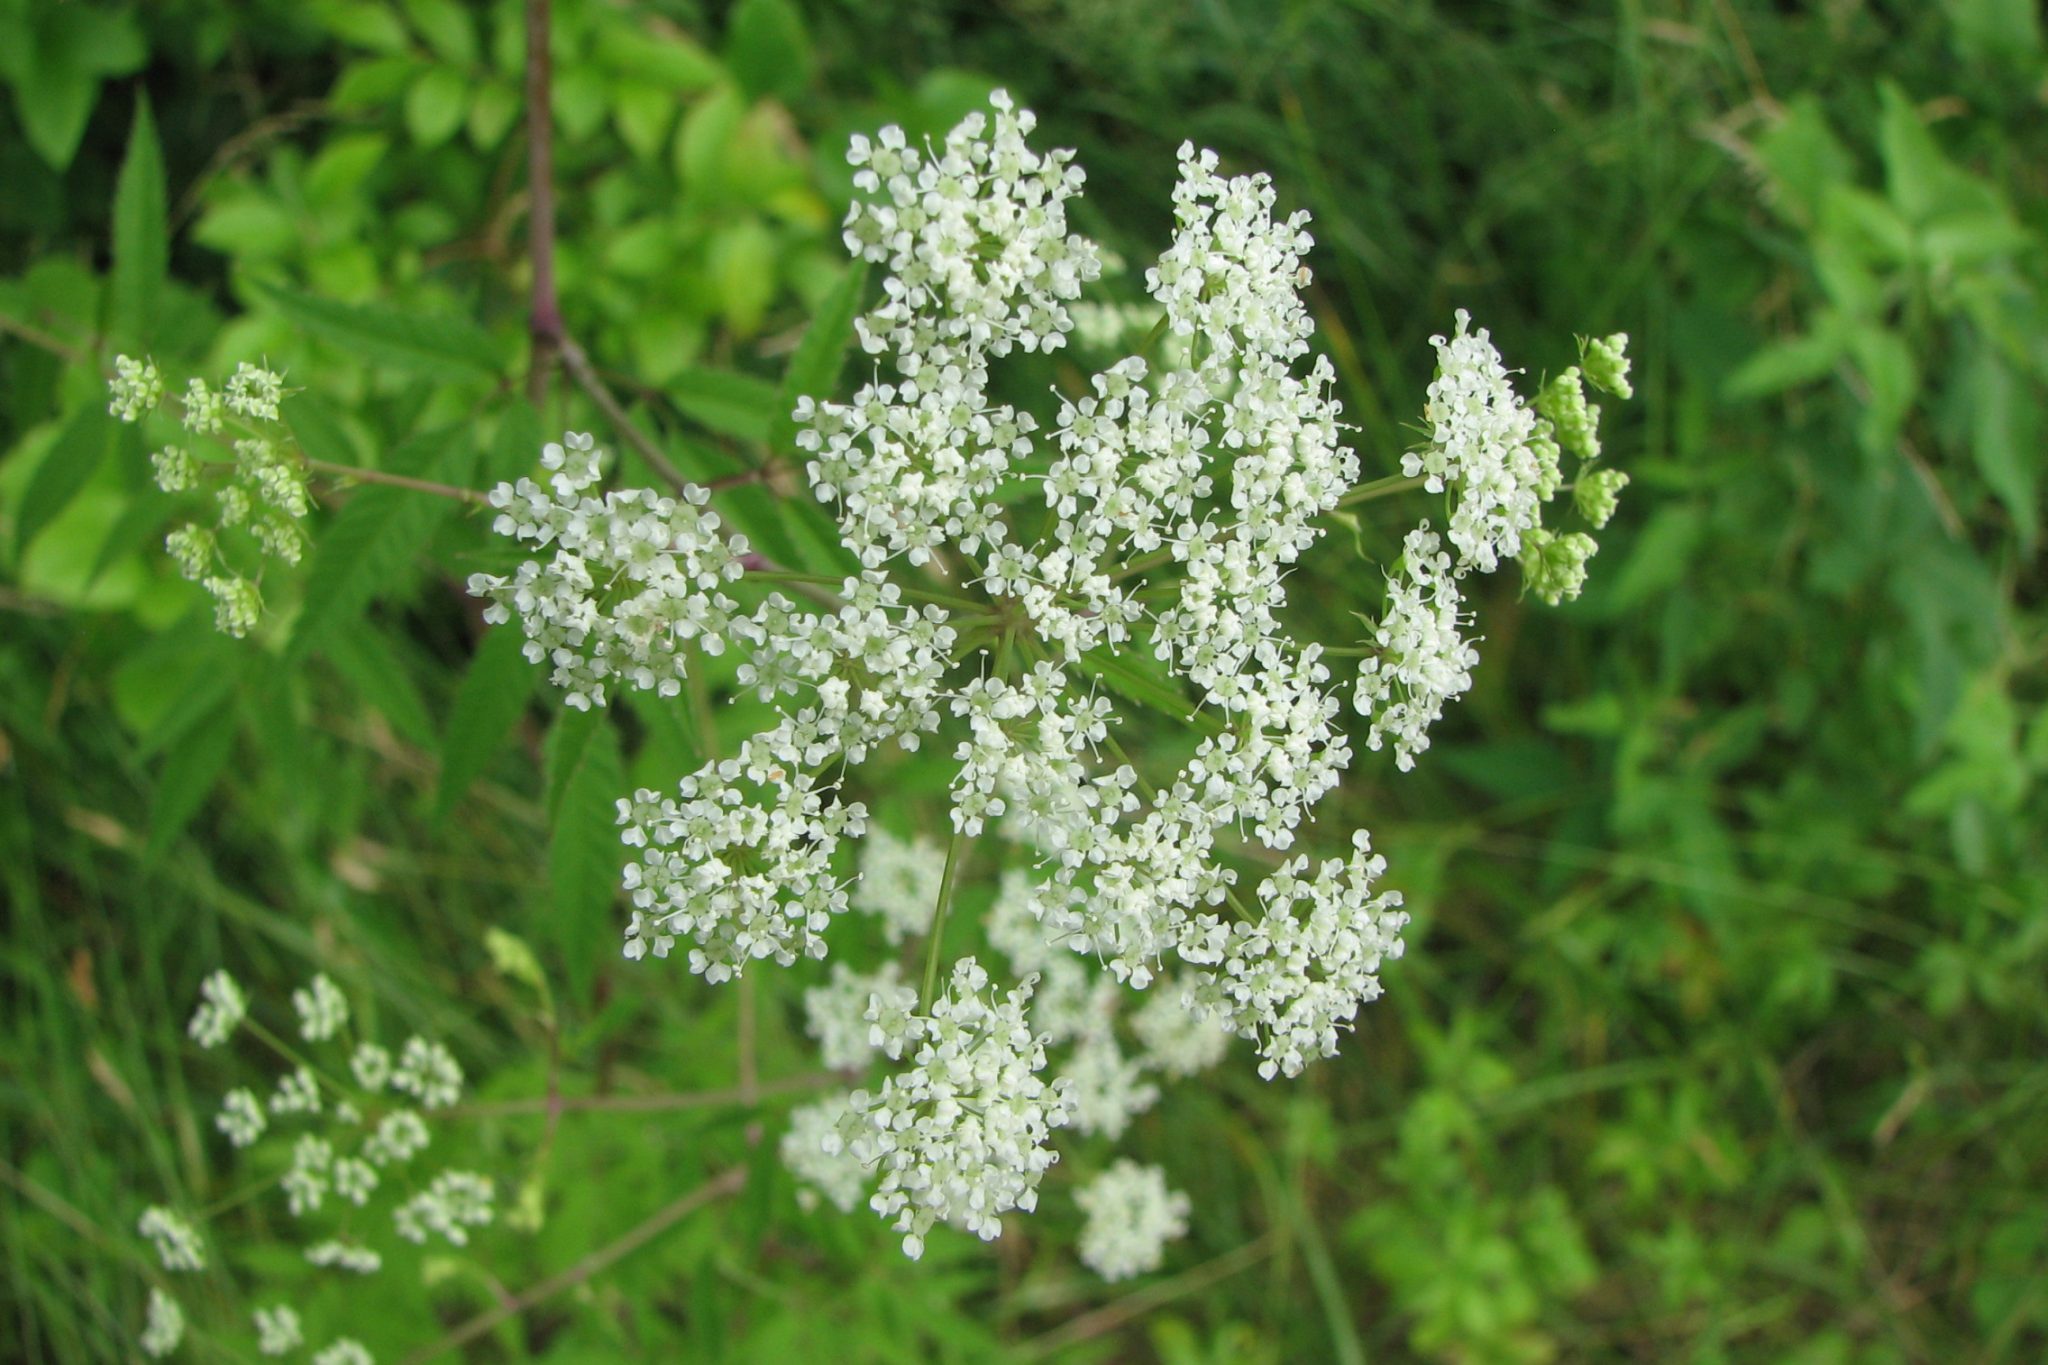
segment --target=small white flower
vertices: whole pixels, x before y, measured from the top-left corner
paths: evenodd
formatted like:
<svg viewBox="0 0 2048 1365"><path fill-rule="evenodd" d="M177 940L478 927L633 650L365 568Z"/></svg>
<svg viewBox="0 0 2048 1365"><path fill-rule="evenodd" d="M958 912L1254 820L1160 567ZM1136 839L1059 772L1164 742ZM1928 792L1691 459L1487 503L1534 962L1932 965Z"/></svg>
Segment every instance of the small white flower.
<svg viewBox="0 0 2048 1365"><path fill-rule="evenodd" d="M283 396L282 379L276 372L241 361L236 371L226 382L224 400L228 409L243 416L272 421L279 420L279 402Z"/></svg>
<svg viewBox="0 0 2048 1365"><path fill-rule="evenodd" d="M252 1312L253 1325L258 1337L258 1348L261 1354L268 1356L280 1356L298 1348L304 1342L299 1316L293 1308L283 1303L269 1307L258 1307Z"/></svg>
<svg viewBox="0 0 2048 1365"><path fill-rule="evenodd" d="M271 1115L280 1117L297 1114L317 1115L322 1109L318 1081L315 1075L308 1067L301 1065L281 1079L269 1102Z"/></svg>
<svg viewBox="0 0 2048 1365"><path fill-rule="evenodd" d="M394 1222L399 1235L416 1243L424 1243L430 1233L439 1233L453 1245L467 1245L470 1228L489 1225L493 1218L494 1184L489 1178L463 1171L445 1171L436 1175L427 1190L420 1192L394 1210Z"/></svg>
<svg viewBox="0 0 2048 1365"><path fill-rule="evenodd" d="M375 1365L374 1356L354 1338L339 1338L315 1354L311 1365Z"/></svg>
<svg viewBox="0 0 2048 1365"><path fill-rule="evenodd" d="M349 1012L346 998L332 980L323 973L315 976L306 988L292 991L291 1002L300 1019L300 1036L308 1042L326 1041L346 1025Z"/></svg>
<svg viewBox="0 0 2048 1365"><path fill-rule="evenodd" d="M216 1127L227 1136L231 1144L238 1148L248 1147L257 1141L269 1123L261 1103L253 1092L247 1088L237 1088L224 1096L221 1111L216 1118Z"/></svg>
<svg viewBox="0 0 2048 1365"><path fill-rule="evenodd" d="M153 361L146 358L139 361L124 354L115 358L116 375L109 383L111 398L108 411L125 423L134 423L155 407L164 392L161 377Z"/></svg>
<svg viewBox="0 0 2048 1365"><path fill-rule="evenodd" d="M362 1149L364 1157L374 1165L385 1166L405 1163L429 1144L429 1131L422 1117L413 1110L396 1110L381 1118L374 1133L366 1140Z"/></svg>
<svg viewBox="0 0 2048 1365"><path fill-rule="evenodd" d="M330 1186L330 1173L334 1158L332 1145L328 1140L312 1135L301 1135L294 1144L292 1164L282 1180L289 1211L293 1216L300 1216L319 1209Z"/></svg>
<svg viewBox="0 0 2048 1365"><path fill-rule="evenodd" d="M1191 1202L1187 1194L1168 1190L1163 1170L1122 1158L1077 1192L1074 1200L1087 1217L1079 1244L1080 1260L1107 1280L1115 1281L1158 1269L1162 1263L1165 1243L1186 1235Z"/></svg>
<svg viewBox="0 0 2048 1365"><path fill-rule="evenodd" d="M779 1153L785 1166L799 1182L797 1196L801 1206L811 1210L821 1197L846 1214L860 1202L868 1184L868 1169L846 1148L840 1130L848 1111L847 1099L842 1096L801 1106L791 1111L790 1124L779 1145Z"/></svg>
<svg viewBox="0 0 2048 1365"><path fill-rule="evenodd" d="M169 1209L159 1206L154 1206L145 1210L138 1224L138 1233L153 1243L165 1270L177 1272L203 1270L206 1264L204 1252L197 1232L190 1223Z"/></svg>
<svg viewBox="0 0 2048 1365"><path fill-rule="evenodd" d="M381 1267L381 1255L364 1245L329 1239L310 1246L304 1252L305 1259L311 1264L323 1268L334 1268L364 1275L376 1273Z"/></svg>
<svg viewBox="0 0 2048 1365"><path fill-rule="evenodd" d="M145 1354L154 1358L170 1355L182 1342L185 1331L185 1319L180 1305L160 1289L152 1287L148 1300L146 1323L137 1343Z"/></svg>
<svg viewBox="0 0 2048 1365"><path fill-rule="evenodd" d="M224 1042L247 1015L247 998L234 980L225 970L215 970L202 981L202 1002L192 1017L188 1029L189 1035L203 1048L213 1048Z"/></svg>
<svg viewBox="0 0 2048 1365"><path fill-rule="evenodd" d="M358 1085L367 1091L375 1092L384 1088L391 1078L392 1062L389 1052L384 1048L371 1042L358 1043L352 1053L350 1061L351 1071Z"/></svg>
<svg viewBox="0 0 2048 1365"><path fill-rule="evenodd" d="M402 1049L391 1079L393 1088L418 1098L423 1107L431 1110L453 1104L460 1096L463 1079L461 1068L445 1045L415 1036L408 1039Z"/></svg>

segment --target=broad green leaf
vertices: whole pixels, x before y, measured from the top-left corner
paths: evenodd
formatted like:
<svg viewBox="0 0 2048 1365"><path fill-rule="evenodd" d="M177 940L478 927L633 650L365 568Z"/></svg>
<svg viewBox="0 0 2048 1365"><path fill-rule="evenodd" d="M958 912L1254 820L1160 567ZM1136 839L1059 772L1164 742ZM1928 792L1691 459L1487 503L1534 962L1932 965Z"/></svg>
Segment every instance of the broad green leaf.
<svg viewBox="0 0 2048 1365"><path fill-rule="evenodd" d="M562 957L576 996L586 999L599 957L615 950L621 928L610 914L625 854L616 825L616 803L623 794L624 774L618 739L605 711L564 712L549 745L550 795L549 873L555 909L548 922L549 935Z"/></svg>
<svg viewBox="0 0 2048 1365"><path fill-rule="evenodd" d="M605 24L598 29L593 54L598 65L616 75L644 82L666 90L673 102L675 95L693 93L715 84L724 73L717 60L678 33L641 25Z"/></svg>
<svg viewBox="0 0 2048 1365"><path fill-rule="evenodd" d="M301 608L286 650L287 659L302 660L313 647L324 645L329 635L359 614L375 597L398 584L437 526L455 507L450 500L430 494L384 485L361 485L350 492L347 502L314 540ZM466 480L474 459L474 448L465 432L442 432L415 437L392 452L392 470L459 485Z"/></svg>
<svg viewBox="0 0 2048 1365"><path fill-rule="evenodd" d="M18 562L40 531L63 510L91 478L108 449L116 424L96 397L72 414L39 464L22 497L15 519L14 555Z"/></svg>
<svg viewBox="0 0 2048 1365"><path fill-rule="evenodd" d="M682 411L710 431L754 443L764 443L781 406L776 388L759 378L731 372L688 369L664 385L667 397Z"/></svg>
<svg viewBox="0 0 2048 1365"><path fill-rule="evenodd" d="M1950 162L1908 98L1897 86L1887 81L1881 86L1882 105L1879 138L1885 168L1888 193L1901 212L1913 223L1923 223L1938 213L1997 208L1996 196L1988 186Z"/></svg>
<svg viewBox="0 0 2048 1365"><path fill-rule="evenodd" d="M412 24L435 54L454 67L466 67L477 61L478 49L474 25L465 7L456 0L404 0L404 9Z"/></svg>
<svg viewBox="0 0 2048 1365"><path fill-rule="evenodd" d="M845 271L837 285L820 304L794 353L778 393L778 408L768 434L770 449L788 457L795 452L796 427L792 414L799 398L809 396L820 402L834 399L845 357L855 338L854 320L859 311L868 274L865 261L856 261Z"/></svg>
<svg viewBox="0 0 2048 1365"><path fill-rule="evenodd" d="M1812 334L1769 343L1757 349L1723 384L1723 394L1732 399L1746 399L1764 396L1812 382L1828 375L1846 350L1838 328L1825 316Z"/></svg>
<svg viewBox="0 0 2048 1365"><path fill-rule="evenodd" d="M1829 186L1850 180L1855 174L1855 162L1834 133L1816 97L1803 94L1787 103L1783 118L1756 140L1755 152L1771 179L1773 197L1794 221L1811 223L1817 213L1822 195Z"/></svg>
<svg viewBox="0 0 2048 1365"><path fill-rule="evenodd" d="M113 210L113 264L110 297L110 333L119 341L145 353L152 346L168 265L167 189L161 152L146 95L138 96L127 151L117 181Z"/></svg>
<svg viewBox="0 0 2048 1365"><path fill-rule="evenodd" d="M812 56L801 15L791 0L741 0L729 16L725 50L726 64L751 96L788 99L802 92L810 81Z"/></svg>
<svg viewBox="0 0 2048 1365"><path fill-rule="evenodd" d="M437 818L445 818L488 764L525 711L534 689L538 666L527 661L523 654L524 636L517 626L508 624L486 630L455 694L440 748L441 770L436 799Z"/></svg>
<svg viewBox="0 0 2048 1365"><path fill-rule="evenodd" d="M148 853L153 858L161 855L182 833L216 785L230 757L238 728L233 705L222 705L199 720L166 752L150 815Z"/></svg>
<svg viewBox="0 0 2048 1365"><path fill-rule="evenodd" d="M709 277L728 327L737 337L746 338L757 332L776 289L777 240L758 219L748 216L731 220L713 237L708 254Z"/></svg>
<svg viewBox="0 0 2048 1365"><path fill-rule="evenodd" d="M653 159L664 145L676 112L676 102L672 91L651 82L628 79L617 84L612 96L612 120L621 137L636 157L644 161Z"/></svg>
<svg viewBox="0 0 2048 1365"><path fill-rule="evenodd" d="M497 348L486 331L464 317L419 314L383 304L347 305L271 284L260 290L291 322L357 353L364 360L427 376L479 377L496 375L502 367Z"/></svg>
<svg viewBox="0 0 2048 1365"><path fill-rule="evenodd" d="M687 193L703 208L715 206L730 198L729 154L746 108L738 90L726 84L699 101L685 114L675 142L675 166Z"/></svg>
<svg viewBox="0 0 2048 1365"><path fill-rule="evenodd" d="M468 107L468 83L460 71L444 66L433 66L422 71L408 89L404 107L406 126L414 142L420 146L430 148L445 142L462 124Z"/></svg>
<svg viewBox="0 0 2048 1365"><path fill-rule="evenodd" d="M103 77L132 73L147 59L147 48L130 10L106 10L81 4L40 3L31 7L26 25L27 53L12 64L11 78L17 111L27 142L50 167L61 172L71 164L97 101Z"/></svg>
<svg viewBox="0 0 2048 1365"><path fill-rule="evenodd" d="M1615 611L1628 610L1673 587L1684 577L1706 528L1701 510L1682 503L1667 503L1652 516L1636 540L1606 602Z"/></svg>
<svg viewBox="0 0 2048 1365"><path fill-rule="evenodd" d="M472 144L480 150L490 150L501 142L519 115L521 106L520 96L508 82L493 80L479 86L472 97L466 125L467 134Z"/></svg>
<svg viewBox="0 0 2048 1365"><path fill-rule="evenodd" d="M1974 358L1969 377L1972 453L1979 470L1995 496L2005 505L2019 531L2023 549L2032 550L2040 534L2039 468L2042 456L2039 395L2030 392L1989 347L1982 347Z"/></svg>
<svg viewBox="0 0 2048 1365"><path fill-rule="evenodd" d="M1911 348L1903 336L1889 328L1866 326L1853 329L1849 335L1849 349L1870 392L1859 429L1865 449L1875 454L1891 447L1919 391L1919 372Z"/></svg>
<svg viewBox="0 0 2048 1365"><path fill-rule="evenodd" d="M552 93L552 106L561 136L568 142L580 142L589 138L603 125L613 92L604 77L592 67L579 65L565 70L558 67Z"/></svg>
<svg viewBox="0 0 2048 1365"><path fill-rule="evenodd" d="M314 9L315 16L328 30L345 41L371 50L388 53L403 53L411 44L402 21L383 0L322 0Z"/></svg>

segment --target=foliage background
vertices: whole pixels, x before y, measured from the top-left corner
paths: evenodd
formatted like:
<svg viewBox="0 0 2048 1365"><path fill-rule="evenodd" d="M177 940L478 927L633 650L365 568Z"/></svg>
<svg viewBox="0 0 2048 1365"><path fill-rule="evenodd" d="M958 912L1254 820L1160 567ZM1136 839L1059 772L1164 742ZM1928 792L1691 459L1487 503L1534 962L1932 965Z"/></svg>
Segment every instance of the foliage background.
<svg viewBox="0 0 2048 1365"><path fill-rule="evenodd" d="M815 523L786 502L776 392L806 319L839 279L844 135L892 119L933 132L1002 83L1090 170L1086 225L1139 270L1164 241L1175 145L1195 138L1317 216L1315 304L1372 472L1411 441L1433 332L1465 305L1533 372L1568 361L1570 333L1631 332L1639 387L1608 444L1635 481L1582 602L1553 613L1499 591L1481 607L1484 665L1416 774L1362 763L1332 817L1370 826L1417 914L1410 950L1340 1059L1270 1087L1243 1065L1173 1094L1126 1141L1196 1196L1195 1230L1157 1278L1108 1289L1073 1264L1063 1195L988 1251L953 1236L910 1265L876 1219L806 1214L748 1127L786 1102L646 1115L480 1118L455 1141L533 1184L545 1217L464 1263L423 1265L305 1305L316 1326L348 1320L387 1358L616 1237L659 1203L738 1161L752 1178L606 1273L469 1346L470 1359L878 1359L2004 1361L2048 1352L2048 805L2040 558L2048 62L2027 0L1903 3L1008 0L1002 4L556 0L556 125L566 326L692 476L771 471L735 493L735 519L788 563L831 565ZM176 506L149 488L141 440L103 417L111 354L146 345L177 375L266 355L304 389L287 412L310 450L478 485L526 467L539 430L605 426L566 383L523 407L527 215L514 0L0 0L0 717L5 1335L27 1361L122 1359L142 1311L134 1216L167 1192L204 1203L224 1187L205 1117L230 1075L180 1033L200 974L225 963L271 998L323 965L392 1026L441 1029L495 1097L539 1094L553 1044L568 1087L629 1094L730 1087L742 1007L766 1078L805 1072L795 981L766 974L752 997L616 960L609 799L753 728L746 708L625 706L593 724L559 716L513 653L486 645L459 580L493 553L476 519L355 494L308 571L267 581L277 624L252 647L221 640L156 548ZM1325 639L1348 632L1385 529L1365 525L1310 564ZM905 763L881 818L904 832L932 820L943 772ZM486 947L493 928L534 946L547 998ZM1055 1186L1108 1159L1077 1148Z"/></svg>

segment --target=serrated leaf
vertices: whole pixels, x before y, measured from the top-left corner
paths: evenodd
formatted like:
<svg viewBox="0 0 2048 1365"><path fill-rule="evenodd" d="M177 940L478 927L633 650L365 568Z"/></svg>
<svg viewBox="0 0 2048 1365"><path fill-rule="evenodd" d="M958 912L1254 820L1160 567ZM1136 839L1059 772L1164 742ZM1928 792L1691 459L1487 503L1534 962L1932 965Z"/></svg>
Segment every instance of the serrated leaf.
<svg viewBox="0 0 2048 1365"><path fill-rule="evenodd" d="M675 406L710 431L754 443L765 442L781 403L776 388L765 381L744 374L688 368L663 386Z"/></svg>
<svg viewBox="0 0 2048 1365"><path fill-rule="evenodd" d="M111 335L145 353L153 342L161 298L168 267L167 193L164 164L146 93L138 96L126 154L118 176L113 207L112 277L110 291Z"/></svg>
<svg viewBox="0 0 2048 1365"><path fill-rule="evenodd" d="M14 550L17 563L39 533L64 509L91 478L109 447L114 421L96 399L73 413L55 438L25 490L16 516Z"/></svg>
<svg viewBox="0 0 2048 1365"><path fill-rule="evenodd" d="M422 749L434 743L435 729L420 693L383 634L368 623L358 620L325 636L322 649L324 655L360 698L381 714L399 736Z"/></svg>
<svg viewBox="0 0 2048 1365"><path fill-rule="evenodd" d="M482 773L526 709L535 685L537 666L527 661L523 653L524 635L510 624L490 629L482 638L454 697L440 749L441 769L436 801L437 818L444 818Z"/></svg>
<svg viewBox="0 0 2048 1365"><path fill-rule="evenodd" d="M382 485L364 485L351 492L348 501L314 540L301 609L285 653L288 659L297 661L399 580L441 521L453 511L453 502L434 495ZM442 432L413 438L392 452L393 470L458 484L465 480L475 453L465 434Z"/></svg>
<svg viewBox="0 0 2048 1365"><path fill-rule="evenodd" d="M488 333L469 320L455 316L419 314L378 304L348 305L268 284L260 290L289 320L373 362L428 376L478 377L496 375L501 367L496 347Z"/></svg>
<svg viewBox="0 0 2048 1365"><path fill-rule="evenodd" d="M167 751L151 809L148 853L151 858L160 856L185 830L217 783L231 754L236 731L233 706L225 705L206 715Z"/></svg>
<svg viewBox="0 0 2048 1365"><path fill-rule="evenodd" d="M855 261L842 275L840 281L823 300L793 354L778 393L778 407L768 435L771 449L780 454L794 453L796 428L792 414L799 398L808 396L820 402L835 398L838 379L855 336L854 321L860 309L868 273L866 261Z"/></svg>

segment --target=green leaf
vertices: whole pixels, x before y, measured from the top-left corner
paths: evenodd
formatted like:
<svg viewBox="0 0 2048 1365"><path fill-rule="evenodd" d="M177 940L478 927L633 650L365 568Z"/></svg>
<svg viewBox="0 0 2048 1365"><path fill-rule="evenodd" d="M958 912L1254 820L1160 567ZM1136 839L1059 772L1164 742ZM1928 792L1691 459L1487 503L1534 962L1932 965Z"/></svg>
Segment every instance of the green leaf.
<svg viewBox="0 0 2048 1365"><path fill-rule="evenodd" d="M88 482L106 454L115 423L96 398L72 414L47 451L22 497L16 517L14 546L17 563L36 537L69 503Z"/></svg>
<svg viewBox="0 0 2048 1365"><path fill-rule="evenodd" d="M1225 727L1217 717L1206 711L1197 710L1195 704L1147 654L1129 649L1113 653L1104 647L1082 655L1077 663L1079 670L1121 697L1181 721L1194 724L1208 734L1220 734Z"/></svg>
<svg viewBox="0 0 2048 1365"><path fill-rule="evenodd" d="M1889 196L1910 221L1921 224L1940 212L1997 208L1996 196L1990 188L1949 161L1909 100L1897 86L1887 81L1881 86L1882 106L1879 135Z"/></svg>
<svg viewBox="0 0 2048 1365"><path fill-rule="evenodd" d="M406 126L415 143L422 147L431 148L445 142L461 125L467 111L468 83L459 71L445 66L434 66L424 70L408 89L404 107Z"/></svg>
<svg viewBox="0 0 2048 1365"><path fill-rule="evenodd" d="M289 320L311 332L359 354L362 359L422 375L471 378L497 375L502 368L499 353L488 333L464 317L422 314L379 304L347 305L275 285L259 286L260 290Z"/></svg>
<svg viewBox="0 0 2048 1365"><path fill-rule="evenodd" d="M399 657L380 630L360 620L326 634L322 644L323 654L361 699L381 714L399 736L422 749L434 743L435 728L420 694Z"/></svg>
<svg viewBox="0 0 2048 1365"><path fill-rule="evenodd" d="M653 159L663 146L676 112L676 104L672 92L656 84L628 79L617 84L612 97L612 119L621 137L637 158L644 161Z"/></svg>
<svg viewBox="0 0 2048 1365"><path fill-rule="evenodd" d="M466 67L477 61L478 49L474 27L465 7L456 0L405 0L404 8L414 27L438 56L454 67Z"/></svg>
<svg viewBox="0 0 2048 1365"><path fill-rule="evenodd" d="M27 52L15 62L12 77L16 108L28 143L50 167L61 172L71 164L98 98L103 77L133 72L147 59L147 48L130 10L105 10L80 4L41 3L31 6L27 28Z"/></svg>
<svg viewBox="0 0 2048 1365"><path fill-rule="evenodd" d="M1783 117L1756 141L1755 151L1771 180L1774 201L1795 221L1812 222L1827 187L1850 180L1855 174L1855 163L1834 133L1816 97L1803 94L1788 103Z"/></svg>
<svg viewBox="0 0 2048 1365"><path fill-rule="evenodd" d="M466 127L470 142L480 150L488 150L497 146L514 123L520 111L520 96L509 83L493 80L478 87L470 104Z"/></svg>
<svg viewBox="0 0 2048 1365"><path fill-rule="evenodd" d="M868 274L866 261L855 261L842 275L838 283L820 304L795 351L778 392L777 411L770 426L768 439L771 450L787 455L795 450L796 427L792 414L798 400L807 395L821 402L834 398L845 357L855 339L854 320L859 311Z"/></svg>
<svg viewBox="0 0 2048 1365"><path fill-rule="evenodd" d="M352 491L347 502L314 541L302 605L285 653L288 660L299 660L366 608L373 598L397 585L437 526L452 512L454 504L448 499L403 488L367 484ZM440 432L413 438L392 452L392 470L459 484L466 479L475 451L464 433Z"/></svg>
<svg viewBox="0 0 2048 1365"><path fill-rule="evenodd" d="M724 73L718 62L703 50L678 34L640 25L606 24L597 30L593 54L598 65L620 77L641 81L663 88L671 96L696 92L715 84Z"/></svg>
<svg viewBox="0 0 2048 1365"><path fill-rule="evenodd" d="M1866 326L1853 329L1849 335L1849 348L1870 391L1859 431L1865 450L1875 453L1891 447L1919 391L1919 371L1909 343L1897 332L1884 327Z"/></svg>
<svg viewBox="0 0 2048 1365"><path fill-rule="evenodd" d="M1816 381L1830 373L1846 349L1839 329L1832 324L1832 318L1823 316L1814 333L1773 342L1759 348L1723 382L1723 393L1729 399L1747 399L1765 396Z"/></svg>
<svg viewBox="0 0 2048 1365"><path fill-rule="evenodd" d="M126 155L119 173L114 197L110 335L144 353L153 342L168 263L167 193L164 166L147 96L138 96Z"/></svg>
<svg viewBox="0 0 2048 1365"><path fill-rule="evenodd" d="M548 922L549 935L564 960L575 995L587 999L599 954L615 939L619 927L609 921L624 855L617 831L616 806L625 784L618 738L604 711L564 712L549 742L550 838L548 866L555 912Z"/></svg>
<svg viewBox="0 0 2048 1365"><path fill-rule="evenodd" d="M731 372L687 369L665 384L665 393L681 411L711 431L753 443L765 442L781 405L776 388L759 378Z"/></svg>
<svg viewBox="0 0 2048 1365"><path fill-rule="evenodd" d="M444 819L485 768L527 708L536 681L536 668L523 655L524 635L516 626L509 624L487 630L456 692L440 747L441 771L436 800L437 819Z"/></svg>
<svg viewBox="0 0 2048 1365"><path fill-rule="evenodd" d="M224 705L196 723L167 752L151 809L148 854L152 859L162 854L186 828L217 783L230 757L237 729L233 705Z"/></svg>
<svg viewBox="0 0 2048 1365"><path fill-rule="evenodd" d="M810 82L812 52L799 11L789 0L740 0L729 18L725 54L728 67L751 96L788 99L802 92Z"/></svg>
<svg viewBox="0 0 2048 1365"><path fill-rule="evenodd" d="M708 252L709 278L730 331L740 338L751 337L759 328L776 289L777 242L773 234L757 219L750 216L735 218L719 230L713 238Z"/></svg>
<svg viewBox="0 0 2048 1365"><path fill-rule="evenodd" d="M1676 585L1685 575L1705 531L1704 517L1697 508L1683 504L1666 504L1654 514L1636 540L1608 598L1609 608L1619 611L1632 608Z"/></svg>
<svg viewBox="0 0 2048 1365"><path fill-rule="evenodd" d="M2023 549L2030 552L2039 539L2040 521L2038 470L2041 459L2040 404L1990 348L1980 348L1969 373L1972 451L1977 467L1995 496L2005 505L2019 531Z"/></svg>

